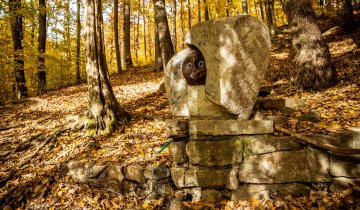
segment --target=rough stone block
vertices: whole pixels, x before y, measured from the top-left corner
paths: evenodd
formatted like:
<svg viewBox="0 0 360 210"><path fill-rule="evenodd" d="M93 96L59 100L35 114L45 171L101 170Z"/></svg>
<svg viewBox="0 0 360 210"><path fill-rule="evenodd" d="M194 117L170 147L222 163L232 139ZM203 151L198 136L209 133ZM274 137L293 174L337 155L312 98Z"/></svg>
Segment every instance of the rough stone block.
<svg viewBox="0 0 360 210"><path fill-rule="evenodd" d="M70 161L70 162L62 166L61 169L63 174L70 176L77 181L81 182L85 182L86 180L86 174L87 170L86 169L85 164L79 161Z"/></svg>
<svg viewBox="0 0 360 210"><path fill-rule="evenodd" d="M132 164L134 165L130 165L125 168L125 175L127 179L138 182L139 183L145 183L145 179L143 171L144 171L142 166L138 164Z"/></svg>
<svg viewBox="0 0 360 210"><path fill-rule="evenodd" d="M170 119L166 120L166 133L167 137L176 138L181 138L186 137L189 135L188 130L188 121L186 120L173 119Z"/></svg>
<svg viewBox="0 0 360 210"><path fill-rule="evenodd" d="M263 120L259 121L255 120L247 120L225 119L207 119L205 120L190 120L189 125L189 131L191 136L204 135L212 135L216 136L227 135L255 134L273 133L273 122L268 120Z"/></svg>
<svg viewBox="0 0 360 210"><path fill-rule="evenodd" d="M108 178L111 180L115 180L119 182L122 182L124 180L124 176L122 172L123 167L118 165L108 165L106 169L107 175L108 173Z"/></svg>
<svg viewBox="0 0 360 210"><path fill-rule="evenodd" d="M185 186L188 187L196 187L217 188L223 188L232 189L237 188L235 181L237 182L236 175L234 172L233 174L231 169L188 169L185 173Z"/></svg>
<svg viewBox="0 0 360 210"><path fill-rule="evenodd" d="M106 166L107 165L87 165L86 168L87 168L86 173L86 178L89 179L95 178L99 176L99 174L105 170Z"/></svg>
<svg viewBox="0 0 360 210"><path fill-rule="evenodd" d="M159 180L170 177L170 170L164 165L157 166L151 165L149 166L148 166L144 172L144 176L149 179L154 180Z"/></svg>
<svg viewBox="0 0 360 210"><path fill-rule="evenodd" d="M222 193L217 190L213 189L202 189L199 187L195 187L197 188L192 188L184 190L189 194L192 195L192 201L196 202L196 201L215 202L219 201L221 199L222 195Z"/></svg>
<svg viewBox="0 0 360 210"><path fill-rule="evenodd" d="M290 194L294 196L308 195L311 189L311 188L304 184L296 183L289 183L285 184L272 184L264 185L246 184L242 186L240 186L237 190L233 192L231 196L231 200L237 201L242 200L248 200L253 198L264 199L269 199L274 198L277 196L285 196Z"/></svg>
<svg viewBox="0 0 360 210"><path fill-rule="evenodd" d="M172 142L169 146L169 151L172 156L172 161L176 164L181 164L187 161L188 159L187 154L186 156L185 146L186 146L185 142L181 142L182 141L178 142Z"/></svg>
<svg viewBox="0 0 360 210"><path fill-rule="evenodd" d="M356 178L360 177L360 159L355 159L337 156L331 156L330 159L330 174L333 176L338 176L352 178Z"/></svg>
<svg viewBox="0 0 360 210"><path fill-rule="evenodd" d="M249 137L244 140L244 149L245 155L255 155L269 153L278 151L291 150L297 150L301 148L301 144L297 143L299 142L294 141L292 137L279 137L275 136L261 135L262 136L257 136Z"/></svg>
<svg viewBox="0 0 360 210"><path fill-rule="evenodd" d="M297 151L283 151L266 154L249 156L244 159L239 169L239 181L249 183L277 183L300 182L329 182L331 179L329 173L329 160L328 156L321 152L310 148Z"/></svg>
<svg viewBox="0 0 360 210"><path fill-rule="evenodd" d="M329 189L330 192L340 192L347 189L351 188L354 183L355 185L355 179L352 179L343 177L339 177L337 178L333 178L330 186Z"/></svg>
<svg viewBox="0 0 360 210"><path fill-rule="evenodd" d="M172 168L171 169L171 176L173 181L175 185L179 188L185 187L185 175L186 169L184 168L178 168L174 167Z"/></svg>
<svg viewBox="0 0 360 210"><path fill-rule="evenodd" d="M186 152L188 156L190 164L194 165L198 165L210 167L217 166L224 166L232 164L240 163L242 160L242 153L243 147L242 140L237 139L235 140L213 141L191 141L186 144Z"/></svg>

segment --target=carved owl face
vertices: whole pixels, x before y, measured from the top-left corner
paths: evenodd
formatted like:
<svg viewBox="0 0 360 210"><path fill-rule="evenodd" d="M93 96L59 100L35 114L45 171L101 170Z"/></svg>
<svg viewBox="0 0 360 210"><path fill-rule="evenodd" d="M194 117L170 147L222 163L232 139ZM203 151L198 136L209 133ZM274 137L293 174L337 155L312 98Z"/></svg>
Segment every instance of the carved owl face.
<svg viewBox="0 0 360 210"><path fill-rule="evenodd" d="M204 58L201 53L198 49L192 49L192 53L191 51L184 60L182 67L182 73L188 85L192 86L205 85L206 77L206 67Z"/></svg>

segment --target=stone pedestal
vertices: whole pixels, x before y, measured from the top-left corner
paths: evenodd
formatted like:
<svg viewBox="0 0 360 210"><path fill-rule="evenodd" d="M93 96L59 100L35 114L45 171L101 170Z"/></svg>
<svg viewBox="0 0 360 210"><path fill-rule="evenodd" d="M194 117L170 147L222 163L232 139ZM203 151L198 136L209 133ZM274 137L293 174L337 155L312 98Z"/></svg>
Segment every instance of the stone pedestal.
<svg viewBox="0 0 360 210"><path fill-rule="evenodd" d="M272 135L273 129L273 122L268 120L258 121L253 120L215 119L196 119L181 120L181 123L175 123L173 119L169 125L173 128L174 124L180 125L175 133L182 133L179 138L171 131L174 141L169 148L175 167L171 168L171 177L174 184L177 188L192 194L194 200L205 200L211 202L223 199L242 200L254 197L261 198L269 198L279 195L293 194L302 195L309 193L315 187L327 186L331 179L330 174L329 155L317 150L303 146L290 137L277 137Z"/></svg>

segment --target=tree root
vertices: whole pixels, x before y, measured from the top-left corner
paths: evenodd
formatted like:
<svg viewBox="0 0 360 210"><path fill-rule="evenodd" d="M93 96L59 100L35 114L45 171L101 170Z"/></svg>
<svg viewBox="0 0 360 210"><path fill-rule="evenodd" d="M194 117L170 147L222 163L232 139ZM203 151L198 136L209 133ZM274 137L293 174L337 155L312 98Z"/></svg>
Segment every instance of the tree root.
<svg viewBox="0 0 360 210"><path fill-rule="evenodd" d="M298 134L276 125L275 128L277 130L284 133L289 135L297 139L301 140L302 143L306 143L322 149L330 151L336 154L349 155L355 155L360 154L360 149L344 148L338 147L334 145L326 143L322 143L320 142L305 136Z"/></svg>
<svg viewBox="0 0 360 210"><path fill-rule="evenodd" d="M0 127L0 131L3 131L12 129L17 128L23 126L23 124L19 124L15 125L11 125L2 127Z"/></svg>

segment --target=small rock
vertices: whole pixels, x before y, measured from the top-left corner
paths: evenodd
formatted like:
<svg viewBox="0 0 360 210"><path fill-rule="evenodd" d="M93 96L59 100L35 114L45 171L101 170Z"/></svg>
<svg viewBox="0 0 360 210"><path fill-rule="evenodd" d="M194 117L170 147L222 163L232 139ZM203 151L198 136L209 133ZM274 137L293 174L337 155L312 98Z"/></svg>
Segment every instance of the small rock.
<svg viewBox="0 0 360 210"><path fill-rule="evenodd" d="M299 121L307 121L311 122L316 123L321 121L321 117L319 113L311 111L309 112L307 112L298 117Z"/></svg>
<svg viewBox="0 0 360 210"><path fill-rule="evenodd" d="M158 180L163 179L169 177L170 177L170 170L164 165L157 166L151 165L149 166L148 166L144 173L145 178L147 178L153 180Z"/></svg>
<svg viewBox="0 0 360 210"><path fill-rule="evenodd" d="M264 87L261 87L258 95L259 96L263 97L274 93L275 91L273 86L268 86Z"/></svg>
<svg viewBox="0 0 360 210"><path fill-rule="evenodd" d="M134 165L130 165L125 168L125 175L127 179L138 182L139 183L145 183L145 179L143 171L144 171L142 166L138 164L132 164Z"/></svg>
<svg viewBox="0 0 360 210"><path fill-rule="evenodd" d="M137 189L139 187L137 183L125 180L123 183L123 189L125 193L135 192Z"/></svg>
<svg viewBox="0 0 360 210"><path fill-rule="evenodd" d="M185 142L172 142L169 146L169 151L172 156L172 159L175 164L181 164L187 161L188 159L187 154L186 156L185 145L186 145Z"/></svg>

